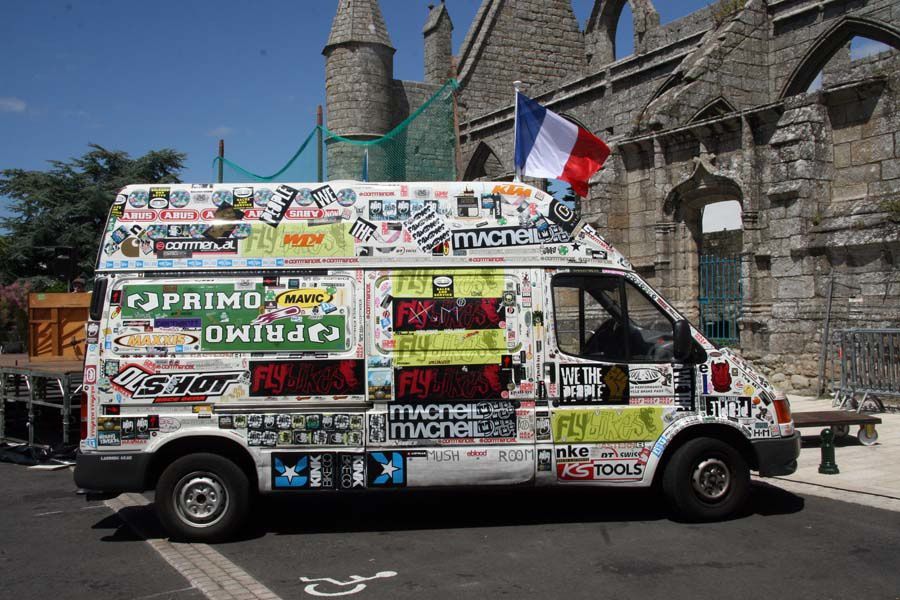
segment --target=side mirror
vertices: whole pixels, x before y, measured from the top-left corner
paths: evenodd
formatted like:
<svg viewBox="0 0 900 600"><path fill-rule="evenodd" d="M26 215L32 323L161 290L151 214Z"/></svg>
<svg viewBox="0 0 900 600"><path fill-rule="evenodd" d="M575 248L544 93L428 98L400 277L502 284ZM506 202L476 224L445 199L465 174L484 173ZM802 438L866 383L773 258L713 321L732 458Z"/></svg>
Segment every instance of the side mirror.
<svg viewBox="0 0 900 600"><path fill-rule="evenodd" d="M689 322L683 319L675 322L673 328L673 334L674 348L673 352L675 360L682 362L687 361L691 354L693 342L691 332L691 328Z"/></svg>
<svg viewBox="0 0 900 600"><path fill-rule="evenodd" d="M107 289L108 279L106 278L96 278L91 297L90 310L90 316L91 320L98 321L101 319L103 307Z"/></svg>

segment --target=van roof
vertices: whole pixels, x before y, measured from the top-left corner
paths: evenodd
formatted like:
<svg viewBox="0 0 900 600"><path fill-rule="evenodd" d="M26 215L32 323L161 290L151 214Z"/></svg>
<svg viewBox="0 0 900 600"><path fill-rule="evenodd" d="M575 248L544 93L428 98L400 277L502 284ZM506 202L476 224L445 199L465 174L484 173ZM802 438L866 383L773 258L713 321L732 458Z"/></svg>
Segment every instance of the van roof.
<svg viewBox="0 0 900 600"><path fill-rule="evenodd" d="M129 271L316 268L375 266L422 266L422 257L439 257L442 265L464 265L492 263L592 264L630 270L629 262L563 202L527 184L503 182L418 182L378 183L334 181L326 183L275 183L132 185L122 188L112 206L99 252L97 270L101 272Z"/></svg>

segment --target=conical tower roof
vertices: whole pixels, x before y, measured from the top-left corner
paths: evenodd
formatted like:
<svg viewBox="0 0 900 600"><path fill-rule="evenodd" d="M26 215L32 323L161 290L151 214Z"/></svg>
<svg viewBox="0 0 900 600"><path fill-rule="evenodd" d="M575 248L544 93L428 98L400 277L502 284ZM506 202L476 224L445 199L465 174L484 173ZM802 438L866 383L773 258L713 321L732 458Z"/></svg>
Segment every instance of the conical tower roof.
<svg viewBox="0 0 900 600"><path fill-rule="evenodd" d="M329 47L348 42L357 42L381 44L394 49L389 35L377 0L341 0L334 18L330 34L324 50L327 51Z"/></svg>

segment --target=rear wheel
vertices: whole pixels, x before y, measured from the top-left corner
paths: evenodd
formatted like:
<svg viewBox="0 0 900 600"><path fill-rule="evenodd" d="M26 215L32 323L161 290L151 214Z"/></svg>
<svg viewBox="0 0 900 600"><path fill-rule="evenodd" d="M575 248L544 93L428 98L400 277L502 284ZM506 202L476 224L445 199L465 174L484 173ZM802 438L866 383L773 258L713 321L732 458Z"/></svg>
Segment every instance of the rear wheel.
<svg viewBox="0 0 900 600"><path fill-rule="evenodd" d="M663 490L671 505L680 516L693 521L706 521L723 519L736 513L746 501L750 484L749 467L741 454L732 446L718 439L705 437L691 440L676 450L663 475Z"/></svg>
<svg viewBox="0 0 900 600"><path fill-rule="evenodd" d="M217 454L198 453L181 457L168 466L159 479L156 490L156 504L160 521L173 538L202 542L220 541L231 535L239 528L247 514L249 506L249 483L247 475L235 463Z"/></svg>

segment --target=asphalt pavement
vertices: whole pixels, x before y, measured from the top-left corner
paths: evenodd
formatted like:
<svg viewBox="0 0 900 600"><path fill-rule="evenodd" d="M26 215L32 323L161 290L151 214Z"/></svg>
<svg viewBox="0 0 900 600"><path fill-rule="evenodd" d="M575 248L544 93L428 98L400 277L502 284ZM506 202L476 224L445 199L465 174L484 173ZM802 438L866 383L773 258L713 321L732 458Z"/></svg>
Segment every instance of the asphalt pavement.
<svg viewBox="0 0 900 600"><path fill-rule="evenodd" d="M680 523L670 519L662 502L654 493L581 489L478 490L268 498L259 503L249 527L238 540L212 548L199 544L179 544L181 556L202 555L222 563L215 571L258 585L284 599L332 595L357 589L354 598L429 598L488 597L543 598L811 598L899 598L900 513L785 491L771 484L756 482L746 512L731 521L707 524ZM161 548L166 544L150 506L123 507L117 515L104 505L74 497L70 471L43 472L0 463L0 567L3 597L83 599L119 598L184 600L203 597L189 566L178 573ZM236 590L227 597L254 597Z"/></svg>

